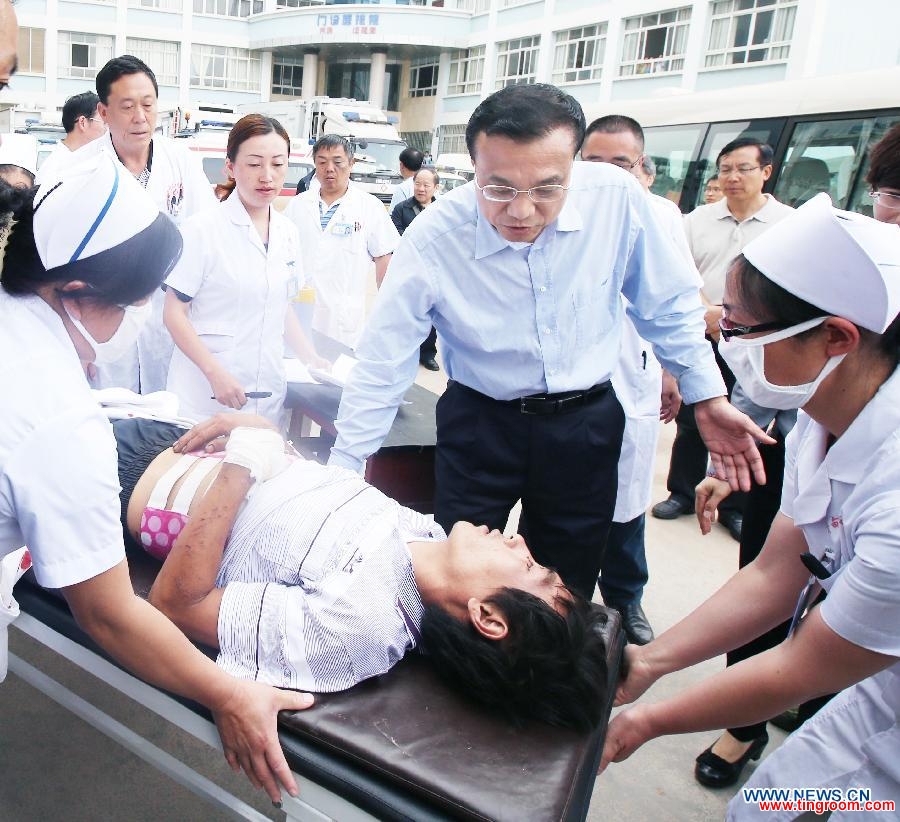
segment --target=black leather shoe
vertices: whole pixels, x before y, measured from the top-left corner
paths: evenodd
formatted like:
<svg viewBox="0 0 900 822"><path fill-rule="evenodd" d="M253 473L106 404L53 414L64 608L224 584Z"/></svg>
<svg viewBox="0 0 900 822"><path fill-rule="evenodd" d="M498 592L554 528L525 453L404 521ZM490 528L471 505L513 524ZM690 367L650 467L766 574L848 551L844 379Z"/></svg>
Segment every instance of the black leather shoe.
<svg viewBox="0 0 900 822"><path fill-rule="evenodd" d="M692 503L671 495L669 498L653 506L651 512L654 517L665 520L677 519L679 516L693 513Z"/></svg>
<svg viewBox="0 0 900 822"><path fill-rule="evenodd" d="M434 356L430 356L432 357L421 358L420 363L425 369L435 372L441 370Z"/></svg>
<svg viewBox="0 0 900 822"><path fill-rule="evenodd" d="M731 763L712 753L711 746L696 758L695 779L701 784L708 787L717 788L732 786L737 782L747 762L758 760L769 741L768 734L764 733L753 741L742 757L735 762Z"/></svg>
<svg viewBox="0 0 900 822"><path fill-rule="evenodd" d="M735 541L740 542L742 529L743 517L741 513L736 511L727 510L725 511L720 511L718 519L719 523L727 529L729 533Z"/></svg>
<svg viewBox="0 0 900 822"><path fill-rule="evenodd" d="M637 645L645 645L654 639L654 633L640 603L632 603L621 606L614 606L620 613L622 617L623 628L630 643Z"/></svg>

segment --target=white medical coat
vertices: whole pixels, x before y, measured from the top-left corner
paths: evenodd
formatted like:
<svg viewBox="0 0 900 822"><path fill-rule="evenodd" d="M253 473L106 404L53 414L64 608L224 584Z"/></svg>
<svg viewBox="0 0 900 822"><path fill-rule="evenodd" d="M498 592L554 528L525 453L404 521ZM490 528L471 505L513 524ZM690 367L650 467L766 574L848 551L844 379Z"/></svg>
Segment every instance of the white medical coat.
<svg viewBox="0 0 900 822"><path fill-rule="evenodd" d="M320 225L319 192L308 191L293 197L284 213L297 227L308 280L316 292L312 326L315 330L352 348L356 346L365 325L366 296L371 275L372 259L393 253L399 241L399 236L383 204L375 197L350 185L324 231Z"/></svg>
<svg viewBox="0 0 900 822"><path fill-rule="evenodd" d="M659 421L662 369L649 344L638 335L631 320L624 314L620 353L620 357L611 379L626 418L625 428L618 466L618 489L613 521L626 524L645 512L651 501L653 477L653 465L659 434ZM684 258L694 267L683 228L681 212L673 202L649 193L650 203L661 226ZM698 289L702 281L697 274Z"/></svg>
<svg viewBox="0 0 900 822"><path fill-rule="evenodd" d="M165 283L192 298L188 318L204 345L247 391L272 391L271 398L249 400L243 411L261 414L283 428L286 385L283 365L285 317L290 301L303 282L302 264L298 252L297 231L291 222L271 207L268 248L264 246L237 193L232 193L227 200L185 222L182 228L184 247L183 255ZM199 420L216 413L231 411L214 400L209 382L197 366L176 347L170 365L166 389L180 397L179 414Z"/></svg>
<svg viewBox="0 0 900 822"><path fill-rule="evenodd" d="M820 607L823 621L847 642L884 654L900 658L900 371L895 371L848 429L826 452L828 433L802 411L788 439L782 509L802 529L811 552L834 571L822 584L829 594ZM873 800L891 799L900 804L900 662L840 693L765 760L746 786L751 787L871 787ZM760 813L737 796L729 806L729 819L793 820L795 814ZM836 813L830 819L884 819L886 814Z"/></svg>
<svg viewBox="0 0 900 822"><path fill-rule="evenodd" d="M217 201L211 185L204 172L199 156L171 140L157 135L152 138L153 152L150 177L146 190L158 207L179 225L189 217L215 205ZM152 296L153 312L132 353L112 365L98 370L98 377L91 383L94 388L124 387L144 394L165 389L173 342L162 320L164 295L161 290ZM110 134L100 138L107 150L115 154Z"/></svg>
<svg viewBox="0 0 900 822"><path fill-rule="evenodd" d="M72 343L58 315L39 297L12 297L0 291L0 403L0 557L28 544L39 584L54 589L80 583L109 569L125 558L121 526L116 446L111 427L92 395Z"/></svg>

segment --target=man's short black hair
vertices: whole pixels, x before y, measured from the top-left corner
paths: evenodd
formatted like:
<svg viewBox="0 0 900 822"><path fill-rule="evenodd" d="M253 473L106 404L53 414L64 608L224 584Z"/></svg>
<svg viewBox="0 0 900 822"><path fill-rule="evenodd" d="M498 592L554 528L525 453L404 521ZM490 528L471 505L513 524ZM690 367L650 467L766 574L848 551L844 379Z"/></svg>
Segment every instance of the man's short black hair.
<svg viewBox="0 0 900 822"><path fill-rule="evenodd" d="M414 148L408 147L399 154L399 161L409 170L415 173L419 171L423 164L424 160L424 153Z"/></svg>
<svg viewBox="0 0 900 822"><path fill-rule="evenodd" d="M716 167L718 168L722 157L744 147L754 147L758 150L759 162L760 166L764 167L772 164L774 153L772 147L768 144L756 138L748 137L740 137L726 144L719 153L716 159Z"/></svg>
<svg viewBox="0 0 900 822"><path fill-rule="evenodd" d="M68 135L73 131L76 123L80 117L90 118L96 116L96 108L99 101L98 95L91 91L87 91L69 97L65 102L62 111L62 125Z"/></svg>
<svg viewBox="0 0 900 822"><path fill-rule="evenodd" d="M502 588L489 599L505 616L509 632L503 640L491 640L482 636L470 622L456 619L436 606L427 606L422 624L423 648L439 674L453 687L517 723L534 718L552 724L585 730L595 727L602 718L607 700L607 651L605 639L598 628L606 623L606 614L577 596L569 604L565 614L560 614L540 598L519 589Z"/></svg>
<svg viewBox="0 0 900 822"><path fill-rule="evenodd" d="M124 55L110 59L96 75L96 92L101 102L107 106L112 84L122 77L128 75L142 73L148 76L152 83L157 99L159 94L158 84L154 73L143 61L132 55Z"/></svg>
<svg viewBox="0 0 900 822"><path fill-rule="evenodd" d="M584 137L586 121L581 106L574 97L549 84L525 84L505 87L487 97L476 109L470 117L466 130L466 143L471 158L475 160L475 143L479 134L506 137L516 142L529 142L544 137L557 128L564 127L571 129L573 137L573 158L580 148Z"/></svg>
<svg viewBox="0 0 900 822"><path fill-rule="evenodd" d="M334 134L327 134L317 139L313 146L311 154L314 162L317 154L323 149L340 147L344 149L348 160L353 160L354 156L354 151L353 144L346 138L340 135Z"/></svg>
<svg viewBox="0 0 900 822"><path fill-rule="evenodd" d="M614 134L628 132L634 136L642 153L644 151L645 143L644 132L639 122L629 116L612 114L597 118L588 125L584 137L585 141L592 134L596 132Z"/></svg>

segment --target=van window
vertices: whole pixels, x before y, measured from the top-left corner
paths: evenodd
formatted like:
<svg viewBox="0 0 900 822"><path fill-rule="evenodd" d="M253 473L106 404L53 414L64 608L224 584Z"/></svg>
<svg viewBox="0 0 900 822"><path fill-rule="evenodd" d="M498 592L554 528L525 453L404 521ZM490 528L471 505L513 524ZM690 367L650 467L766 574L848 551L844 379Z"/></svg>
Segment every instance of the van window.
<svg viewBox="0 0 900 822"><path fill-rule="evenodd" d="M204 172L211 184L225 183L227 180L224 169L226 159L224 154L221 156L203 158L202 163Z"/></svg>
<svg viewBox="0 0 900 822"><path fill-rule="evenodd" d="M653 127L645 130L645 153L652 158L656 165L657 173L651 189L652 193L671 200L677 204L681 198L682 192L691 167L691 162L698 152L702 140L708 128L707 123L690 125Z"/></svg>
<svg viewBox="0 0 900 822"><path fill-rule="evenodd" d="M866 194L868 187L864 180L868 165L868 150L894 125L900 121L900 115L797 123L792 133L774 191L775 196L780 200L795 207L801 205L818 192L827 192L837 207L872 215L872 205Z"/></svg>

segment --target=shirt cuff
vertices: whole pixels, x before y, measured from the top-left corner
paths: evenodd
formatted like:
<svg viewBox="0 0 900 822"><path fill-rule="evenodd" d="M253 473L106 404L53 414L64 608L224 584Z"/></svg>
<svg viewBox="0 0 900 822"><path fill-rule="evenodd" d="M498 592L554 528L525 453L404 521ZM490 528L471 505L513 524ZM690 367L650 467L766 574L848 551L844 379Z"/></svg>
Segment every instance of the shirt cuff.
<svg viewBox="0 0 900 822"><path fill-rule="evenodd" d="M720 396L727 396L727 391L721 375L716 366L704 367L686 369L678 378L678 386L685 404L692 404Z"/></svg>
<svg viewBox="0 0 900 822"><path fill-rule="evenodd" d="M342 452L336 451L332 448L327 464L330 467L339 467L349 470L361 475L364 465L364 461L350 456Z"/></svg>

